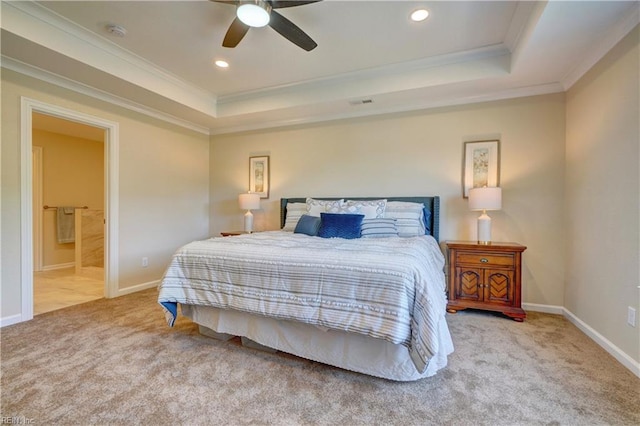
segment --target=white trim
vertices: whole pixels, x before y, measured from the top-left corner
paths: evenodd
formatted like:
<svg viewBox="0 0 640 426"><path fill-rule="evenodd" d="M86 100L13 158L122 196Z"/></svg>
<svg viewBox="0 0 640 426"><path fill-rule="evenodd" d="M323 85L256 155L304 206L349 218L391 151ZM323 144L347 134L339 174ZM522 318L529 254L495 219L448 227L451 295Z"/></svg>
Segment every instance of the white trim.
<svg viewBox="0 0 640 426"><path fill-rule="evenodd" d="M119 259L118 256L118 236L119 224L118 220L119 204L119 127L118 123L110 122L110 126L106 129L104 137L105 153L105 192L105 244L104 250L105 256L105 279L106 297L111 298L118 296Z"/></svg>
<svg viewBox="0 0 640 426"><path fill-rule="evenodd" d="M42 192L43 184L43 151L42 147L32 145L33 185L33 235L34 246L33 250L34 264L34 271L43 271L43 196Z"/></svg>
<svg viewBox="0 0 640 426"><path fill-rule="evenodd" d="M21 239L21 321L31 320L33 316L33 232L32 199L32 162L31 158L32 154L32 115L33 107L27 102L25 98L21 98L21 150L20 154L21 168L21 180L20 185L21 197L21 213L20 217Z"/></svg>
<svg viewBox="0 0 640 426"><path fill-rule="evenodd" d="M579 329L594 341L634 374L640 378L640 362L636 361L611 342L567 309L564 307L564 316Z"/></svg>
<svg viewBox="0 0 640 426"><path fill-rule="evenodd" d="M600 41L590 47L587 57L565 76L561 81L565 90L569 90L572 86L598 62L640 22L640 7L636 3L636 7L629 13L624 16L606 36L599 40Z"/></svg>
<svg viewBox="0 0 640 426"><path fill-rule="evenodd" d="M399 113L411 112L436 108L480 103L487 102L564 92L563 88L559 82L539 85L513 88L500 91L494 91L477 95L463 96L457 98L437 99L433 100L426 97L421 103L417 103L387 106L375 109L354 109L350 112L341 111L334 114L317 115L293 118L273 119L268 122L249 122L234 126L221 126L210 129L211 136L283 127L349 119Z"/></svg>
<svg viewBox="0 0 640 426"><path fill-rule="evenodd" d="M522 308L526 311L530 311L546 313L560 315L564 315L564 309L562 306L552 305L546 305L530 303L522 303Z"/></svg>
<svg viewBox="0 0 640 426"><path fill-rule="evenodd" d="M160 283L160 280L155 280L128 287L122 289L118 289L114 297L122 296L138 292L144 290L157 287ZM0 328L11 325L19 323L24 321L21 314L10 316L11 317L0 318Z"/></svg>
<svg viewBox="0 0 640 426"><path fill-rule="evenodd" d="M463 63L468 64L475 62L476 68L488 62L492 65L500 64L503 57L509 57L510 53L508 47L501 43L470 50L455 52L409 61L380 66L364 70L347 72L327 77L317 78L247 91L218 96L217 100L218 112L217 118L236 115L221 110L231 104L267 98L272 98L294 93L296 98L303 99L307 97L309 93L323 93L329 90L341 91L364 80L371 80L378 81L377 90L381 91L388 82L378 80L387 77L393 77L399 80L405 80L407 76L416 73L422 75L428 70L447 67ZM508 70L498 70L499 75L507 74ZM472 74L472 78L486 78L486 76L478 77ZM464 80L468 80L470 76L465 75Z"/></svg>
<svg viewBox="0 0 640 426"><path fill-rule="evenodd" d="M76 92L135 112L203 134L209 135L209 130L208 128L154 109L84 84L39 68L5 56L1 56L1 66L9 70Z"/></svg>
<svg viewBox="0 0 640 426"><path fill-rule="evenodd" d="M75 266L75 262L69 262L67 263L59 264L44 266L42 267L42 271L47 271L63 269L70 268L74 268Z"/></svg>
<svg viewBox="0 0 640 426"><path fill-rule="evenodd" d="M563 315L566 319L577 327L581 331L610 354L625 367L638 377L640 378L640 362L636 361L615 345L575 315L565 307L553 305L547 305L528 303L523 303L522 306L525 311L531 311Z"/></svg>
<svg viewBox="0 0 640 426"><path fill-rule="evenodd" d="M118 123L65 108L25 97L21 97L21 229L21 321L27 321L33 319L33 262L32 179L32 113L36 112L105 129L105 218L107 223L105 229L105 297L114 297L118 295L118 199L119 195L118 177L119 127Z"/></svg>
<svg viewBox="0 0 640 426"><path fill-rule="evenodd" d="M85 28L33 1L11 2L2 1L3 14L2 29L63 55L167 98L172 99L192 109L214 117L216 113L216 96L210 92L188 82L158 67L147 60L129 51Z"/></svg>
<svg viewBox="0 0 640 426"><path fill-rule="evenodd" d="M151 281L124 288L118 290L117 296L122 296L138 292L144 290L157 287L160 283L161 280L155 280Z"/></svg>
<svg viewBox="0 0 640 426"><path fill-rule="evenodd" d="M19 314L11 316L10 317L0 318L0 328L3 327L15 324L22 322L22 316Z"/></svg>

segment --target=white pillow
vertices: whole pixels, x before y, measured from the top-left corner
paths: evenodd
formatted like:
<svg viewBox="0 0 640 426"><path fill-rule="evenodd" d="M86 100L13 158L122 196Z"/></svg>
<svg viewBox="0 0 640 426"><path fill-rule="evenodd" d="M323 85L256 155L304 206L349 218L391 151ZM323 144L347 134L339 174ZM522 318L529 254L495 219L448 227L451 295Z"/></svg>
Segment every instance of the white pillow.
<svg viewBox="0 0 640 426"><path fill-rule="evenodd" d="M324 200L309 198L306 199L307 214L313 216L320 217L320 213L339 213L342 206L344 202L344 199L334 200Z"/></svg>
<svg viewBox="0 0 640 426"><path fill-rule="evenodd" d="M377 200L348 200L342 205L341 213L363 214L365 219L383 218L384 216L387 200L385 199L381 199Z"/></svg>
<svg viewBox="0 0 640 426"><path fill-rule="evenodd" d="M307 213L307 207L306 203L287 203L286 208L286 214L285 223L283 229L285 231L294 231L295 228L299 220L302 215Z"/></svg>
<svg viewBox="0 0 640 426"><path fill-rule="evenodd" d="M426 229L426 225L424 219L424 205L421 203L394 201L388 201L386 206L385 213L385 218L395 218L399 237L408 237L425 235Z"/></svg>

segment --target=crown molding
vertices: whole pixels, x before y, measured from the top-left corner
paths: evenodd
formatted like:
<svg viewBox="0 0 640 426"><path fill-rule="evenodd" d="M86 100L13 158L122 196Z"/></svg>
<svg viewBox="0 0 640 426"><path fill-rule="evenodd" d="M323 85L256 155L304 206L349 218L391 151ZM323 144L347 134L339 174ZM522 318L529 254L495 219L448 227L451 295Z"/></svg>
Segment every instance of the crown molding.
<svg viewBox="0 0 640 426"><path fill-rule="evenodd" d="M586 58L571 71L561 79L562 84L565 90L569 89L599 61L619 42L640 23L640 6L637 2L632 11L624 16L598 43L592 46Z"/></svg>
<svg viewBox="0 0 640 426"><path fill-rule="evenodd" d="M510 71L510 52L503 43L482 48L389 65L312 80L218 97L218 118L268 111L275 105L281 106L294 107L343 99L365 97L400 91L418 89L434 86L508 75Z"/></svg>
<svg viewBox="0 0 640 426"><path fill-rule="evenodd" d="M217 100L215 95L201 88L191 84L163 70L146 60L122 48L105 38L80 26L32 1L24 1L10 2L3 0L1 27L8 32L112 75L210 116L215 117Z"/></svg>
<svg viewBox="0 0 640 426"><path fill-rule="evenodd" d="M521 87L468 96L463 96L434 100L428 100L416 103L389 106L372 109L356 109L350 112L342 111L334 114L310 115L305 117L287 118L266 122L256 122L235 126L221 126L210 130L211 136L255 131L285 127L304 125L332 121L402 113L446 107L480 103L564 92L563 86L559 82L540 85Z"/></svg>
<svg viewBox="0 0 640 426"><path fill-rule="evenodd" d="M209 129L205 127L150 108L78 82L7 57L1 55L0 60L0 66L5 69L9 70L76 92L126 109L135 112L203 134L209 135Z"/></svg>
<svg viewBox="0 0 640 426"><path fill-rule="evenodd" d="M514 69L525 47L528 43L546 7L548 2L546 0L542 1L530 2L518 2L516 9L509 28L505 37L504 43L512 54L512 67Z"/></svg>
<svg viewBox="0 0 640 426"><path fill-rule="evenodd" d="M218 96L218 103L221 104L247 100L258 97L276 96L280 93L285 93L293 91L298 91L300 87L319 85L329 85L349 81L355 81L362 78L388 77L406 72L421 70L454 64L474 61L510 54L508 47L502 43L487 46L476 49L463 51L393 64L335 75L327 77L281 85L226 95Z"/></svg>

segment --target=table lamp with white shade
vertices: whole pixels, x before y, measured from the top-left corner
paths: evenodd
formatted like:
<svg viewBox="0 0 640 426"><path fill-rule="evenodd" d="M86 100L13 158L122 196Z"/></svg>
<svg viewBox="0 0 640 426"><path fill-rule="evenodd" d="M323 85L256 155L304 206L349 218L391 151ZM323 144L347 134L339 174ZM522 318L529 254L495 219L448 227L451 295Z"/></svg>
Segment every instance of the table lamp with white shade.
<svg viewBox="0 0 640 426"><path fill-rule="evenodd" d="M244 193L239 195L239 204L241 209L246 211L244 218L244 231L249 233L253 232L253 215L250 210L260 209L260 195L255 193Z"/></svg>
<svg viewBox="0 0 640 426"><path fill-rule="evenodd" d="M491 244L491 219L486 213L487 210L500 210L502 200L500 187L485 187L470 188L469 195L469 210L482 211L482 214L478 217L477 228L477 239L479 244L487 245Z"/></svg>

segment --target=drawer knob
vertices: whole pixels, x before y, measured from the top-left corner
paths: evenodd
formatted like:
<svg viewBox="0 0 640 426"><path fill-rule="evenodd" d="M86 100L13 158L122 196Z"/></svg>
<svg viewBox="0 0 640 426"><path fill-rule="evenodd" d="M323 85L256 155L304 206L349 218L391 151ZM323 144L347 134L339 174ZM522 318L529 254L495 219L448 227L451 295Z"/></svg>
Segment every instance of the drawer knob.
<svg viewBox="0 0 640 426"><path fill-rule="evenodd" d="M487 263L490 261L486 258L481 258L480 261L482 263Z"/></svg>

